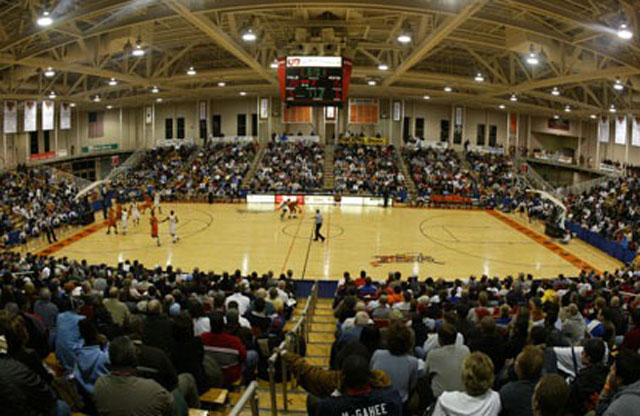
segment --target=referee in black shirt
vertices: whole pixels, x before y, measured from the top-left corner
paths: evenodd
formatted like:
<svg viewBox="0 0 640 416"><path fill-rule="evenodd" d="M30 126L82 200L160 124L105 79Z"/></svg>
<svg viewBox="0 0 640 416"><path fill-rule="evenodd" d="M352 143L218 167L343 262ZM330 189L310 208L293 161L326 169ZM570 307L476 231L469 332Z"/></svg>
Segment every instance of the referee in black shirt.
<svg viewBox="0 0 640 416"><path fill-rule="evenodd" d="M325 241L325 237L320 233L321 228L323 224L323 218L319 210L316 210L316 213L314 218L315 224L315 236L314 241L318 241L318 239L321 239L323 243Z"/></svg>

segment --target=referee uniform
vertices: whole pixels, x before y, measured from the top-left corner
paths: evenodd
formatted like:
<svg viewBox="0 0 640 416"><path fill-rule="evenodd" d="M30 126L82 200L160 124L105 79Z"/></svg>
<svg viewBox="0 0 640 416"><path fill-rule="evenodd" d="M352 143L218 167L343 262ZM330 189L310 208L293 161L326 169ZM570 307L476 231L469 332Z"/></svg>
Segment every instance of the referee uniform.
<svg viewBox="0 0 640 416"><path fill-rule="evenodd" d="M320 233L321 228L323 224L323 218L319 210L316 210L316 213L314 218L315 224L315 236L314 241L318 241L318 239L320 239L324 242L325 241L325 237Z"/></svg>

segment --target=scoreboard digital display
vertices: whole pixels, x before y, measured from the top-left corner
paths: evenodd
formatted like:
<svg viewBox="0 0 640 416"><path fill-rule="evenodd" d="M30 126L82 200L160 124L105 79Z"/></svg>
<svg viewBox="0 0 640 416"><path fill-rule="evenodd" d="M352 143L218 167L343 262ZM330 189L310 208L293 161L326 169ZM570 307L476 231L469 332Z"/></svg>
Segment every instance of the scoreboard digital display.
<svg viewBox="0 0 640 416"><path fill-rule="evenodd" d="M285 57L285 100L288 105L316 105L339 106L343 100L343 62L342 57L300 56Z"/></svg>

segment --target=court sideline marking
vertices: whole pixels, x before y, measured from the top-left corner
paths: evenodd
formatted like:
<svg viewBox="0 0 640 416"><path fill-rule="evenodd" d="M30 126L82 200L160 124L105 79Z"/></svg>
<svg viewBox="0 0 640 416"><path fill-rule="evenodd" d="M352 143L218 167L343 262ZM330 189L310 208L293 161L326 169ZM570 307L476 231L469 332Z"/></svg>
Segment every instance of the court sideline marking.
<svg viewBox="0 0 640 416"><path fill-rule="evenodd" d="M95 223L64 239L37 252L36 255L43 256L50 256L59 251L82 239L83 239L93 234L106 226L106 221L100 221L102 222Z"/></svg>
<svg viewBox="0 0 640 416"><path fill-rule="evenodd" d="M592 265L566 250L556 243L551 241L546 237L536 232L529 228L522 225L516 221L494 210L486 212L488 214L530 238L571 264L575 267L586 272L590 272L593 271L598 274L603 273L594 267Z"/></svg>

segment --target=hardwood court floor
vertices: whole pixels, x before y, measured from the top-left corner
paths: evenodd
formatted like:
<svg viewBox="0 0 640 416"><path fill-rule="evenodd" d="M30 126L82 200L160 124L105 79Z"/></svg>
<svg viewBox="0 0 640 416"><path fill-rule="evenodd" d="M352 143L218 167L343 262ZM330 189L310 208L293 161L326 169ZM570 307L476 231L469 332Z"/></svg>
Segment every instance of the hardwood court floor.
<svg viewBox="0 0 640 416"><path fill-rule="evenodd" d="M150 236L149 215L144 215L138 227L129 226L129 235L106 235L105 228L90 232L48 249L44 253L97 263L116 265L119 261L139 259L146 267L170 265L187 270L197 267L218 272L240 269L243 273L273 271L277 274L292 268L296 277L327 279L338 279L346 269L356 276L363 268L376 279L384 279L388 272L399 270L406 276L417 274L422 279L429 277L451 279L474 275L504 276L521 272L530 273L537 277L554 277L558 274L577 275L580 268L592 267L598 270L613 270L622 264L602 252L578 240L566 245L551 244L536 226L531 227L515 215L481 211L401 208L320 207L325 220L323 231L328 240L324 243L311 241L314 207L305 207L300 218L282 221L272 205L208 204L164 204L161 220L174 208L180 220L179 229L180 240L176 245L170 242L168 223L160 223L162 246L158 248Z"/></svg>

